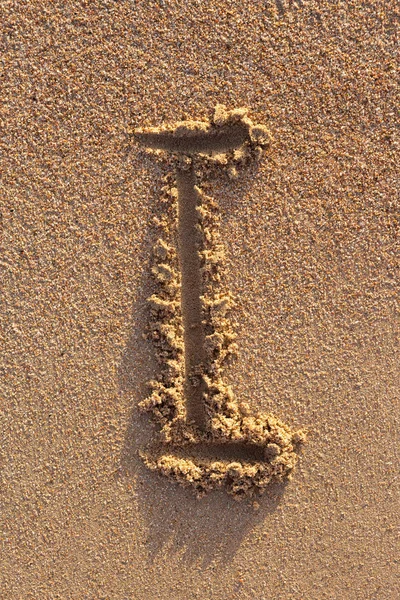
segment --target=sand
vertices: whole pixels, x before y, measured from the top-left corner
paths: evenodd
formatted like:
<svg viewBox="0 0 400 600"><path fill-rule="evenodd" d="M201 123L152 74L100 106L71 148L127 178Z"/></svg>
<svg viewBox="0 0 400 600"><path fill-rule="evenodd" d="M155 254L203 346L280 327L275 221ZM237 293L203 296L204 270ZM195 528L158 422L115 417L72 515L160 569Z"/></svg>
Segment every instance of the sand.
<svg viewBox="0 0 400 600"><path fill-rule="evenodd" d="M294 431L270 414L252 411L249 403L239 403L232 388L223 381L224 366L237 351L236 336L231 323L230 315L234 303L231 290L221 286L225 270L226 257L219 229L221 220L217 203L202 192L201 185L207 183L203 171L210 176L225 166L231 179L237 179L241 169L262 158L264 149L270 149L272 137L265 126L253 124L246 108L228 110L225 105L217 104L208 122L189 121L176 124L168 129L135 130L135 139L168 161L172 172L167 175L162 191L159 216L155 217L155 223L161 234L154 245L152 270L157 290L148 298L150 315L147 338L154 341L156 357L160 367L155 379L149 381L150 393L138 406L151 413L160 426L159 449L153 445L140 454L149 468L195 491L199 498L208 492L223 487L237 500L248 499L263 494L271 482L282 481L291 476L298 458L298 447L307 439L305 430Z"/></svg>
<svg viewBox="0 0 400 600"><path fill-rule="evenodd" d="M53 2L33 1L1 4L1 289L1 532L0 587L2 598L262 599L394 599L398 583L398 333L398 52L395 42L399 13L395 3L288 1L240 2ZM224 367L224 380L240 403L264 414L273 414L292 431L307 428L309 437L290 481L270 483L257 505L236 501L222 488L201 497L147 468L140 455L156 439L159 427L138 406L149 394L147 383L161 372L152 340L148 339L149 308L147 299L156 292L153 248L159 238L155 225L171 165L142 149L133 131L188 121L208 122L217 104L248 108L252 121L267 126L274 140L266 156L235 172L216 164L201 191L215 203L220 239L224 249L222 286L235 297L228 321L236 333L237 357Z"/></svg>

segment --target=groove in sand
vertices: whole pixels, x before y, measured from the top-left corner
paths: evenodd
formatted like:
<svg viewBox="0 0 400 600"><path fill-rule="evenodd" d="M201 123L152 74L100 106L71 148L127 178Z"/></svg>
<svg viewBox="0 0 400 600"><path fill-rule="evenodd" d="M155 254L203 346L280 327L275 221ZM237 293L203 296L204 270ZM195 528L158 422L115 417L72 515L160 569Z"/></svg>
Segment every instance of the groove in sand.
<svg viewBox="0 0 400 600"><path fill-rule="evenodd" d="M202 376L203 366L206 358L205 349L205 333L204 329L201 300L202 290L202 280L200 266L200 258L198 252L201 246L202 238L198 225L198 216L197 207L199 199L199 195L195 187L195 175L193 165L187 170L177 169L178 209L178 251L182 281L181 298L184 333L185 361L185 395L188 420L193 420L200 430L204 431L206 427L206 416L203 395L206 388Z"/></svg>
<svg viewBox="0 0 400 600"><path fill-rule="evenodd" d="M137 140L145 145L149 148L166 150L170 152L187 153L210 153L215 152L222 153L241 146L249 137L248 127L241 122L227 125L217 129L206 128L190 130L184 127L172 130L150 131L136 131L135 136ZM205 124L198 122L199 127ZM193 122L194 127L197 122Z"/></svg>
<svg viewBox="0 0 400 600"><path fill-rule="evenodd" d="M154 454L167 454L170 452L177 456L186 457L195 457L197 460L206 462L212 461L250 463L259 462L268 462L264 447L254 444L247 444L239 442L221 443L201 442L194 444L187 444L182 447L174 445L165 445L153 449Z"/></svg>

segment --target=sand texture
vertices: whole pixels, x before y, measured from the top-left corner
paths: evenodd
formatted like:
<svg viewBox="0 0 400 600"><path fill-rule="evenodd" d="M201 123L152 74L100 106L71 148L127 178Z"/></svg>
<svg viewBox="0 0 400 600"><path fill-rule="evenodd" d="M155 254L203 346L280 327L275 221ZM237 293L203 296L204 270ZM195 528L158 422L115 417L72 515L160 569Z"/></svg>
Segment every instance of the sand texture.
<svg viewBox="0 0 400 600"><path fill-rule="evenodd" d="M0 226L1 230L0 391L0 599L271 600L393 600L398 593L399 459L398 455L399 373L399 257L398 4L392 0L377 2L326 0L165 1L101 0L85 1L9 0L0 3Z"/></svg>
<svg viewBox="0 0 400 600"><path fill-rule="evenodd" d="M264 149L271 146L271 135L263 125L254 125L247 115L247 108L229 110L223 105L217 105L209 122L189 121L177 124L169 130L160 129L136 130L135 137L162 157L169 149L172 172L166 178L161 205L162 211L155 221L161 233L153 249L154 263L152 270L157 288L148 300L150 306L149 339L153 340L160 369L159 376L148 383L152 393L138 405L152 414L159 425L164 448L153 448L141 453L147 466L175 481L193 489L199 497L212 490L223 487L237 499L261 495L272 481L282 481L291 474L297 461L296 448L306 437L305 431L293 431L271 415L260 413L253 414L248 403L239 403L231 387L223 382L224 365L236 350L235 335L229 317L233 303L231 290L221 291L221 281L226 259L219 230L220 218L217 204L198 187L204 167L202 163L228 167L231 178L237 179L239 167L249 166L252 160L260 160ZM218 454L222 448L227 453L231 448L236 456L222 460ZM172 453L183 447L188 451L184 457ZM262 455L256 461L249 458L249 451ZM205 449L212 456L207 458L198 454Z"/></svg>

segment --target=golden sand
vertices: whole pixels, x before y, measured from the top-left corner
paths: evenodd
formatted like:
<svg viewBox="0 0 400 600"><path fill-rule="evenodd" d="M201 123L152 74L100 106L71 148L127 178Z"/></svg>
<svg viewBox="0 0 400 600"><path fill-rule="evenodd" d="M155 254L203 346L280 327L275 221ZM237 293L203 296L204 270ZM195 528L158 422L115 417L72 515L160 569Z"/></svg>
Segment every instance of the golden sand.
<svg viewBox="0 0 400 600"><path fill-rule="evenodd" d="M393 600L397 592L398 459L397 452L399 368L398 351L398 63L397 30L399 15L397 3L329 0L158 1L106 0L80 1L20 0L0 3L1 243L1 510L0 597L6 599L239 599L307 600L371 598ZM148 298L157 293L152 249L160 236L152 222L164 213L162 187L174 188L169 160L158 160L139 145L132 132L192 120L207 123L217 103L230 109L247 106L253 122L265 125L275 140L266 156L234 171L222 155L209 162L200 186L211 222L204 227L218 233L225 252L219 290L230 290L236 302L227 317L237 336L238 357L224 366L224 385L232 387L238 405L248 404L249 413L275 414L292 432L306 426L310 436L290 482L270 482L255 512L247 502L237 503L221 488L198 500L192 492L147 469L140 456L157 438L158 428L138 407L148 394L147 382L161 373L152 342L147 339ZM173 260L174 243L163 236L156 252ZM155 274L166 281L171 274L166 267ZM183 461L190 455L186 448L173 454ZM241 478L237 456L230 471ZM212 458L203 447L205 462Z"/></svg>
<svg viewBox="0 0 400 600"><path fill-rule="evenodd" d="M156 156L164 156L166 149L173 151L170 160L175 166L176 175L167 176L162 205L164 210L156 220L163 237L157 239L153 252L155 265L151 268L159 289L149 299L152 316L149 327L149 338L153 339L161 369L157 379L150 381L151 394L140 403L141 407L151 412L161 427L161 440L167 445L154 456L154 449L142 454L147 466L176 481L194 489L199 497L216 488L223 487L237 499L263 493L272 480L280 481L291 474L297 460L295 448L306 437L303 431L294 432L270 414L253 414L248 403L239 404L231 387L225 384L222 377L225 364L237 348L229 316L233 301L231 291L220 289L221 273L224 267L224 248L218 231L219 217L217 204L196 186L197 168L201 178L202 162L228 167L231 175L252 160L261 158L263 149L270 146L271 136L263 125L254 125L247 115L247 109L229 109L218 104L209 123L193 121L177 124L169 130L164 127L135 131L136 138L148 147L156 149ZM222 460L218 455L222 445L225 451L232 447L237 455L240 450L239 460ZM205 445L208 450L214 445L214 458L205 459L192 454ZM251 461L247 455L254 446L263 451L260 461ZM172 453L184 445L189 453L183 458Z"/></svg>

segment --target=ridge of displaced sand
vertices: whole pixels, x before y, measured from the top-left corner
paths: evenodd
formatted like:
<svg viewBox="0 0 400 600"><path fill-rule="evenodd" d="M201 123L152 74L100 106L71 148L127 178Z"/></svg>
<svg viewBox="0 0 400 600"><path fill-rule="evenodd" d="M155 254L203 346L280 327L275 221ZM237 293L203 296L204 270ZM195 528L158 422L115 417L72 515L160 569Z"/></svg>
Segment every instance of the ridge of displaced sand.
<svg viewBox="0 0 400 600"><path fill-rule="evenodd" d="M160 371L157 377L149 382L151 393L140 405L143 410L150 411L161 429L161 441L168 446L169 452L144 453L143 457L148 467L186 486L193 487L199 496L210 490L223 486L236 498L262 493L272 479L281 480L290 475L298 459L297 446L305 439L304 431L292 431L288 426L271 415L263 413L252 414L248 404L238 402L231 388L224 383L222 377L225 363L237 350L235 336L229 316L234 301L230 290L223 290L221 283L224 266L224 248L219 231L220 219L218 205L196 185L198 221L202 242L198 254L200 261L202 293L200 297L204 331L205 358L195 374L202 386L201 392L206 414L206 431L189 420L185 395L185 336L182 311L183 293L180 269L180 258L177 251L178 221L178 190L174 174L170 173L165 178L161 201L162 216L156 219L158 238L153 251L153 273L158 290L149 298L150 310L149 334L154 344ZM248 117L246 109L227 110L223 105L217 105L211 123L184 122L169 130L165 128L151 129L151 151L168 160L169 165L181 174L192 172L201 160L206 178L211 175L215 167L226 167L231 178L236 178L240 168L253 160L260 160L263 150L270 145L271 137L265 126L254 125ZM265 461L247 462L245 450L242 462L177 456L170 452L170 446L179 447L200 444L227 444L257 445L263 449ZM238 131L246 132L239 148L229 147L223 152L213 150L192 154L190 150L199 147L198 136L210 131L213 140L221 140L226 133L229 124L234 124ZM165 132L179 141L179 148L188 148L183 154L173 152L177 144L172 144L172 156L165 153L165 136L161 138L162 149L154 149L158 135ZM137 134L139 141L143 141L147 133L140 130ZM204 138L200 138L200 146L204 148Z"/></svg>

